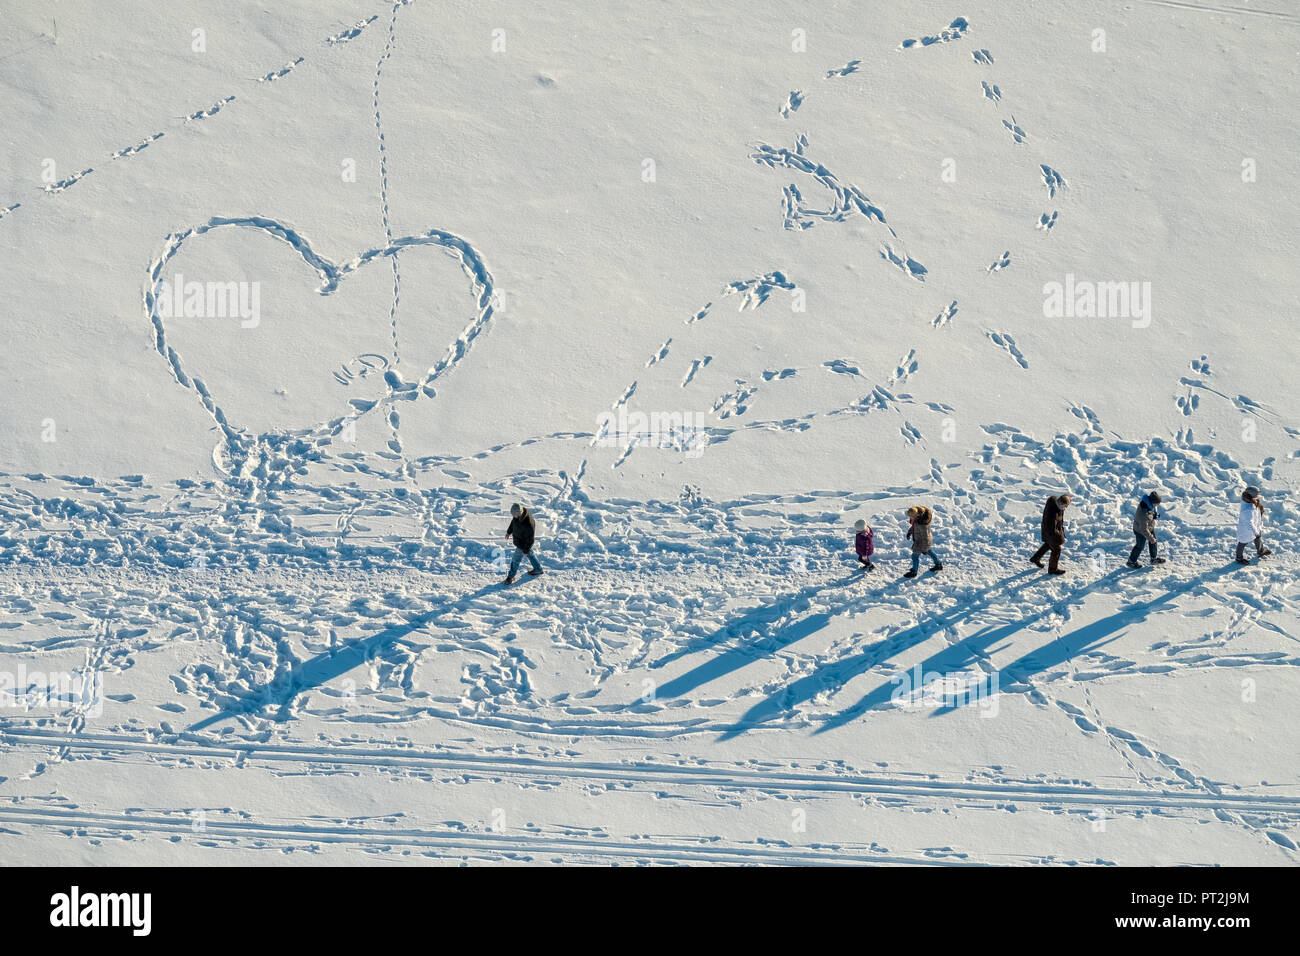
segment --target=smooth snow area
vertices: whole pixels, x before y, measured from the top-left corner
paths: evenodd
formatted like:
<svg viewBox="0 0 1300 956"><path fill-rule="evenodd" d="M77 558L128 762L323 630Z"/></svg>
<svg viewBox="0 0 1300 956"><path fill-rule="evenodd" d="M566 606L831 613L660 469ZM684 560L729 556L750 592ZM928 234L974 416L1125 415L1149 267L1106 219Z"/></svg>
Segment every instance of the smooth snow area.
<svg viewBox="0 0 1300 956"><path fill-rule="evenodd" d="M1300 14L1288 0L1082 2L610 3L299 1L273 3L10 3L0 53L0 301L5 302L0 429L0 857L13 863L531 863L1293 864L1300 841L1300 674L1298 346ZM502 589L509 504L533 508L545 576ZM1052 579L1029 564L1045 498L1069 490L1067 575ZM1263 488L1269 557L1243 568L1232 561L1240 490ZM1138 496L1160 489L1162 567L1125 568ZM909 580L905 509L928 504L944 571ZM862 517L876 530L876 571L857 572L851 525Z"/></svg>

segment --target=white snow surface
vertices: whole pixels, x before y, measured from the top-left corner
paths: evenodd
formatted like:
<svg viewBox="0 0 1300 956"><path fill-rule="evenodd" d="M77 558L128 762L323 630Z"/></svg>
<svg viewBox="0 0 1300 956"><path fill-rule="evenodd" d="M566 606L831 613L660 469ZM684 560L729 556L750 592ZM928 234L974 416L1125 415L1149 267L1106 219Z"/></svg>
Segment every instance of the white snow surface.
<svg viewBox="0 0 1300 956"><path fill-rule="evenodd" d="M10 3L0 53L0 297L7 305L0 375L0 854L12 863L1295 864L1300 836L1300 598L1296 585L1300 390L1296 381L1300 11L1288 0L1082 2L568 3L319 0L113 3ZM256 317L178 315L160 299L176 278L258 292ZM535 510L544 576L503 589L508 509L517 500ZM1030 566L1046 497L1071 492L1064 577ZM1243 568L1232 562L1240 490L1263 489L1270 556ZM1136 499L1157 488L1162 567L1125 568ZM906 508L929 505L943 571L907 580ZM851 525L862 517L876 530L876 571L857 572ZM1124 315L1090 315L1081 294L1118 295L1134 295ZM1054 282L1072 296L1060 315L1049 307ZM81 682L43 696L58 674Z"/></svg>

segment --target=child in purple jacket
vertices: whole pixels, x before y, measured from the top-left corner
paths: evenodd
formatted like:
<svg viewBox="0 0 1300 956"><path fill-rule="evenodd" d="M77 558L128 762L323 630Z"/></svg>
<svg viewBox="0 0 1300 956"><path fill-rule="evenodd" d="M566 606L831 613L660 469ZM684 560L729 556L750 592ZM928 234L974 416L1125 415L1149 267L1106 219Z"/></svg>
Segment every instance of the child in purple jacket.
<svg viewBox="0 0 1300 956"><path fill-rule="evenodd" d="M858 520L854 527L856 532L855 541L855 550L861 565L860 570L869 571L874 570L874 566L870 559L874 553L874 533L864 520Z"/></svg>

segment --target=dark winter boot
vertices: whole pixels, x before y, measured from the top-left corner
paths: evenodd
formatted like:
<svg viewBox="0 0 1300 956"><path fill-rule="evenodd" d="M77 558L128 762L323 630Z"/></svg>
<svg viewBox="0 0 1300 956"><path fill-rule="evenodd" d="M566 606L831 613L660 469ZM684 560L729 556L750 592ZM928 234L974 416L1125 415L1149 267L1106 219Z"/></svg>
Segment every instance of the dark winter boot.
<svg viewBox="0 0 1300 956"><path fill-rule="evenodd" d="M1040 568L1041 570L1044 566L1040 558L1036 555L1030 557L1030 562Z"/></svg>
<svg viewBox="0 0 1300 956"><path fill-rule="evenodd" d="M536 570L529 570L527 573L531 576L538 576L544 573L542 569L538 569Z"/></svg>
<svg viewBox="0 0 1300 956"><path fill-rule="evenodd" d="M1129 560L1125 563L1127 567L1136 569L1141 567L1140 561L1135 560Z"/></svg>
<svg viewBox="0 0 1300 956"><path fill-rule="evenodd" d="M1058 567L1056 568L1049 568L1048 574L1059 575L1063 575L1067 572L1063 569Z"/></svg>
<svg viewBox="0 0 1300 956"><path fill-rule="evenodd" d="M931 572L936 572L942 570L943 566L941 562L936 561L934 565L930 569Z"/></svg>
<svg viewBox="0 0 1300 956"><path fill-rule="evenodd" d="M909 578L915 578L917 575L917 569L910 569L902 577Z"/></svg>
<svg viewBox="0 0 1300 956"><path fill-rule="evenodd" d="M1264 547L1260 536L1256 536L1255 543L1257 550L1258 557L1265 557L1270 555L1273 553Z"/></svg>
<svg viewBox="0 0 1300 956"><path fill-rule="evenodd" d="M1246 558L1244 553L1245 545L1244 543L1237 543L1236 563L1243 565L1249 565L1250 561Z"/></svg>
<svg viewBox="0 0 1300 956"><path fill-rule="evenodd" d="M1160 557L1152 558L1152 565L1158 565L1166 563L1166 559Z"/></svg>
<svg viewBox="0 0 1300 956"><path fill-rule="evenodd" d="M512 575L506 577L503 583L505 585L509 585L515 582L515 577Z"/></svg>

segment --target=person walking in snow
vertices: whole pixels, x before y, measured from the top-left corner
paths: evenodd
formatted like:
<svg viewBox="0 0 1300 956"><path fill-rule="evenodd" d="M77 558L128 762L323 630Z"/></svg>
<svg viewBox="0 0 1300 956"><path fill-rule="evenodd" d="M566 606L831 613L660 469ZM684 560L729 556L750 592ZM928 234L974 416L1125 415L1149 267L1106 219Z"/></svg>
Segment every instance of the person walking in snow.
<svg viewBox="0 0 1300 956"><path fill-rule="evenodd" d="M1262 534L1265 514L1259 489L1251 485L1242 493L1237 530L1237 543L1236 560L1238 564L1249 565L1250 561L1245 556L1245 546L1253 542L1258 557L1263 558L1273 553L1262 544Z"/></svg>
<svg viewBox="0 0 1300 956"><path fill-rule="evenodd" d="M1071 503L1070 494L1048 497L1044 508L1041 526L1042 545L1031 558L1031 562L1042 569L1042 557L1050 551L1049 574L1065 574L1064 570L1058 566L1065 539L1065 534L1063 518L1065 510Z"/></svg>
<svg viewBox="0 0 1300 956"><path fill-rule="evenodd" d="M874 533L864 520L859 519L854 526L856 532L855 539L855 550L861 566L859 570L868 571L874 570L874 566L870 559L874 553Z"/></svg>
<svg viewBox="0 0 1300 956"><path fill-rule="evenodd" d="M1150 563L1154 565L1166 563L1164 559L1157 556L1156 521L1159 517L1158 506L1162 501L1157 491L1152 491L1141 498L1136 509L1132 528L1137 538L1126 566L1134 568L1140 567L1139 556L1144 546L1149 549Z"/></svg>
<svg viewBox="0 0 1300 956"><path fill-rule="evenodd" d="M535 521L533 515L521 503L514 503L510 510L512 518L505 535L506 540L513 540L515 551L504 584L508 585L514 582L516 573L522 559L526 554L533 568L527 573L532 576L542 575L543 571L536 557L532 552L535 535Z"/></svg>
<svg viewBox="0 0 1300 956"><path fill-rule="evenodd" d="M932 512L925 506L913 506L908 509L909 529L906 535L912 542L912 567L903 577L914 578L918 574L920 558L923 554L930 557L934 563L930 570L934 572L942 570L942 563L933 548L932 535Z"/></svg>

